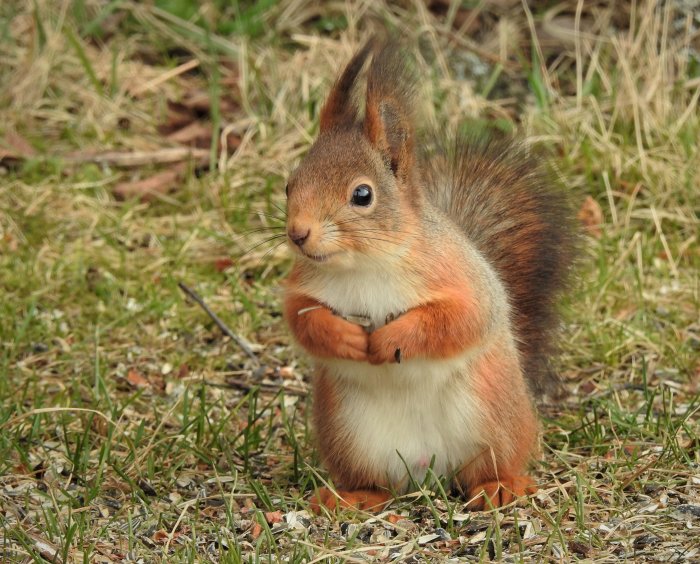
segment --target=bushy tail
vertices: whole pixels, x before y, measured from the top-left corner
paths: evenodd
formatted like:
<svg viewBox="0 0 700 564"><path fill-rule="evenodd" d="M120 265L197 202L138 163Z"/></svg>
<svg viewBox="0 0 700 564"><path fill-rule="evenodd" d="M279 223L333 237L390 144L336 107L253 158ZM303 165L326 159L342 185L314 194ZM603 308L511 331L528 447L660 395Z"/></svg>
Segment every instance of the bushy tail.
<svg viewBox="0 0 700 564"><path fill-rule="evenodd" d="M468 237L497 270L509 295L516 335L526 377L534 394L555 393L560 389L559 378L550 366L549 359L554 349L554 334L559 322L556 303L566 284L576 245L571 212L564 193L552 183L540 164L521 146L509 141L462 138L438 155L425 159L426 187L432 201L461 227Z"/></svg>

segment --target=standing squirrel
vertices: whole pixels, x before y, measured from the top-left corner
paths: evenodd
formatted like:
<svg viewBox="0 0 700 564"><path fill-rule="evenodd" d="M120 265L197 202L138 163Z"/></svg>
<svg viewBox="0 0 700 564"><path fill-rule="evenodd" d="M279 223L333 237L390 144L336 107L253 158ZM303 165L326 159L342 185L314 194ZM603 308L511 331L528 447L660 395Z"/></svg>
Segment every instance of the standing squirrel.
<svg viewBox="0 0 700 564"><path fill-rule="evenodd" d="M536 489L525 471L537 445L538 423L532 397L558 384L548 365L553 331L558 322L554 302L564 287L571 259L573 238L565 197L550 185L537 162L515 143L459 139L432 155L418 151L413 124L414 77L400 49L391 42L377 49L369 42L351 59L332 89L320 115L320 136L287 182L287 235L297 259L285 284L284 313L294 338L315 360L316 372L313 381L315 426L320 452L337 489L319 488L312 500L312 507L376 509L429 472L452 477L455 486L471 498L472 509L503 505ZM356 81L369 56L364 117L355 103Z"/></svg>

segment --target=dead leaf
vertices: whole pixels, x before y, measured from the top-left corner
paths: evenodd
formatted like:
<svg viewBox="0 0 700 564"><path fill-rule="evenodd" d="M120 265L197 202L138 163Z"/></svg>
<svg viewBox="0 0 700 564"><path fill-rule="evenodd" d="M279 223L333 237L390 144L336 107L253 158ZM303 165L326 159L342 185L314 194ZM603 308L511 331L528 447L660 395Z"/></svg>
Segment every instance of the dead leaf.
<svg viewBox="0 0 700 564"><path fill-rule="evenodd" d="M387 516L386 520L392 524L395 524L404 519L406 518L402 516L395 514L391 514Z"/></svg>
<svg viewBox="0 0 700 564"><path fill-rule="evenodd" d="M252 527L251 532L251 536L253 539L257 539L260 535L262 532L262 527L259 523L255 522Z"/></svg>
<svg viewBox="0 0 700 564"><path fill-rule="evenodd" d="M222 272L233 266L234 262L229 256L224 258L220 258L215 260L214 265L217 272Z"/></svg>
<svg viewBox="0 0 700 564"><path fill-rule="evenodd" d="M207 123L200 121L192 121L192 122L168 135L167 139L173 142L192 147L207 148L211 146L211 142L213 129L211 123Z"/></svg>
<svg viewBox="0 0 700 564"><path fill-rule="evenodd" d="M25 156L35 156L36 152L34 148L28 140L14 130L8 130L5 134L4 144L5 144L17 152Z"/></svg>
<svg viewBox="0 0 700 564"><path fill-rule="evenodd" d="M146 388L150 386L149 381L137 371L133 369L130 369L127 374L126 379L128 383L134 387L139 388Z"/></svg>
<svg viewBox="0 0 700 564"><path fill-rule="evenodd" d="M581 206L577 215L578 220L582 223L589 235L596 238L600 238L602 234L601 226L603 223L603 213L601 208L597 201L590 196L587 196Z"/></svg>
<svg viewBox="0 0 700 564"><path fill-rule="evenodd" d="M175 106L171 107L169 102L169 108L165 122L159 125L157 129L160 134L167 136L185 127L192 122L192 115L185 110L179 109Z"/></svg>
<svg viewBox="0 0 700 564"><path fill-rule="evenodd" d="M186 378L189 374L189 366L185 363L181 364L177 372L176 378L181 379L182 379Z"/></svg>
<svg viewBox="0 0 700 564"><path fill-rule="evenodd" d="M185 163L181 163L168 170L161 172L138 181L124 182L117 184L113 189L113 193L116 198L120 200L126 200L137 197L144 202L151 201L158 195L162 195L166 194L178 186L187 168Z"/></svg>
<svg viewBox="0 0 700 564"><path fill-rule="evenodd" d="M108 436L109 425L107 421L101 417L95 417L92 419L91 426L92 430L98 435L104 437Z"/></svg>
<svg viewBox="0 0 700 564"><path fill-rule="evenodd" d="M637 308L634 306L629 306L621 309L615 313L614 318L619 321L629 320L637 311Z"/></svg>
<svg viewBox="0 0 700 564"><path fill-rule="evenodd" d="M586 556L590 553L591 547L578 541L573 540L569 542L569 549L573 552L582 556Z"/></svg>
<svg viewBox="0 0 700 564"><path fill-rule="evenodd" d="M211 108L211 102L208 92L199 90L191 90L176 104L192 113L197 117L201 118L210 116ZM238 104L232 99L226 96L222 96L218 101L219 106L219 110L222 115L230 115L238 108Z"/></svg>
<svg viewBox="0 0 700 564"><path fill-rule="evenodd" d="M209 95L207 92L199 90L191 90L183 97L179 103L185 108L191 112L202 116L210 114L211 106Z"/></svg>
<svg viewBox="0 0 700 564"><path fill-rule="evenodd" d="M211 147L214 130L211 120L211 102L209 93L199 90L191 90L178 101L169 100L166 120L158 127L158 131L165 136L172 142L198 149L207 149ZM223 96L218 100L219 110L222 115L226 116L234 113L239 107L238 103L228 96ZM239 146L241 142L240 136L231 132L225 137L226 152L231 155ZM229 78L233 84L237 84L237 73L232 73ZM221 147L222 141L219 135L216 141L217 148Z"/></svg>
<svg viewBox="0 0 700 564"><path fill-rule="evenodd" d="M13 473L20 475L28 475L33 472L31 470L27 465L23 463L18 463L20 464L16 464L13 468Z"/></svg>
<svg viewBox="0 0 700 564"><path fill-rule="evenodd" d="M169 537L169 536L168 532L163 529L161 529L157 531L152 535L152 540L157 543L162 544L166 543Z"/></svg>
<svg viewBox="0 0 700 564"><path fill-rule="evenodd" d="M0 162L7 165L16 165L23 161L36 155L36 151L28 140L14 130L8 130L0 141Z"/></svg>
<svg viewBox="0 0 700 564"><path fill-rule="evenodd" d="M265 515L266 522L270 525L284 521L283 520L283 514L279 511L275 511L273 512L266 512Z"/></svg>
<svg viewBox="0 0 700 564"><path fill-rule="evenodd" d="M167 543L169 539L174 540L183 534L189 531L189 527L183 527L181 530L172 532L172 535L165 530L161 529L155 532L152 536L153 541L159 544L163 544Z"/></svg>
<svg viewBox="0 0 700 564"><path fill-rule="evenodd" d="M185 146L201 149L210 149L212 140L213 128L210 122L195 121L167 136L169 141L178 143ZM241 144L241 137L231 132L226 135L226 150L228 154L232 154ZM217 149L219 149L221 144L220 135L217 139Z"/></svg>
<svg viewBox="0 0 700 564"><path fill-rule="evenodd" d="M208 518L213 519L219 519L225 511L223 507L211 506L207 506L199 510L202 515Z"/></svg>
<svg viewBox="0 0 700 564"><path fill-rule="evenodd" d="M152 375L148 380L149 385L156 391L162 393L165 391L166 385L165 379L160 375Z"/></svg>
<svg viewBox="0 0 700 564"><path fill-rule="evenodd" d="M7 251L11 252L15 252L19 247L19 240L9 233L6 233L1 241L6 244ZM0 163L2 160L2 149L0 149Z"/></svg>

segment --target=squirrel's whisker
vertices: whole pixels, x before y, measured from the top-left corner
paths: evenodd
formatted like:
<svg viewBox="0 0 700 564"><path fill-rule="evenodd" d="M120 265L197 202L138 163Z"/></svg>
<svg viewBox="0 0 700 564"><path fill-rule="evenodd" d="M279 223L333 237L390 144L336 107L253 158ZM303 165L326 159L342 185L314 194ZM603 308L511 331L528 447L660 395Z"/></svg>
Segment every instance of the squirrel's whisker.
<svg viewBox="0 0 700 564"><path fill-rule="evenodd" d="M250 253L254 250L264 245L281 238L286 239L286 234L281 234L275 235L264 240L256 244L250 248L246 250L238 256L239 259L242 258ZM281 244L286 243L283 240Z"/></svg>

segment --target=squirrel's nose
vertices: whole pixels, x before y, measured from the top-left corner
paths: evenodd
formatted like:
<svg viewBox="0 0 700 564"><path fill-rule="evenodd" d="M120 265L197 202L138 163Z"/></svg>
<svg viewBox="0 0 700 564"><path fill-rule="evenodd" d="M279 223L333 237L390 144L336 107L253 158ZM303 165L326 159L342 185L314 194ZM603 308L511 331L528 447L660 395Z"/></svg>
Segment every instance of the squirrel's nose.
<svg viewBox="0 0 700 564"><path fill-rule="evenodd" d="M288 230L288 236L297 246L302 247L308 238L310 233L310 228L306 228L302 227L300 228L295 226Z"/></svg>

